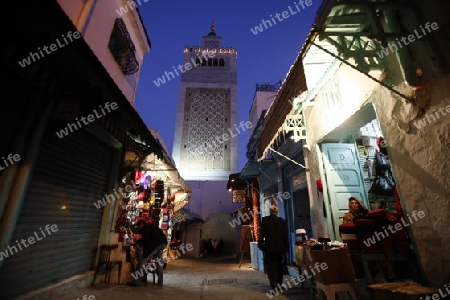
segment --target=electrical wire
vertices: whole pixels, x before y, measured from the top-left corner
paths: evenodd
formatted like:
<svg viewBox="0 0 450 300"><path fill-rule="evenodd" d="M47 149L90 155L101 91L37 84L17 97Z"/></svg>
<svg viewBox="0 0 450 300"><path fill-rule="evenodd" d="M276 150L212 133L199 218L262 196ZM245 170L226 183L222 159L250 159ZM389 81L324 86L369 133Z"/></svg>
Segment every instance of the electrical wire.
<svg viewBox="0 0 450 300"><path fill-rule="evenodd" d="M270 147L269 148L270 150L276 153L286 159L292 162L305 169L307 169L307 167L303 165L288 157L277 151Z"/></svg>

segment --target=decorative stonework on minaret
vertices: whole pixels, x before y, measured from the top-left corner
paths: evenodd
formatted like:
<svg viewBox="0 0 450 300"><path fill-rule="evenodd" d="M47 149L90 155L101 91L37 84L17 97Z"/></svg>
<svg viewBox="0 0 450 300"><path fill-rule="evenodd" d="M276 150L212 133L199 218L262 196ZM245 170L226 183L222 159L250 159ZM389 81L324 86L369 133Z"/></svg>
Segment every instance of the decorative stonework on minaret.
<svg viewBox="0 0 450 300"><path fill-rule="evenodd" d="M221 46L221 37L216 34L214 21L209 33L202 37L202 46L185 46L184 51L184 59L183 64L196 62L191 69L181 73L179 101L173 150L173 157L182 176L187 180L228 180L229 174L237 172L237 135L230 135L230 130L236 127L237 119L237 81L236 62L237 52L235 48Z"/></svg>

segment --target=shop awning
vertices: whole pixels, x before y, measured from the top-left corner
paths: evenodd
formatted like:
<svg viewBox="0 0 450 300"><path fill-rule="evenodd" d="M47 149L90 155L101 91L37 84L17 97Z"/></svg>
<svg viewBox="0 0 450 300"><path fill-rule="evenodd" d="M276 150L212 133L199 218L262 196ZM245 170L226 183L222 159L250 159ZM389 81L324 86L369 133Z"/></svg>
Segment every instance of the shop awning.
<svg viewBox="0 0 450 300"><path fill-rule="evenodd" d="M240 178L244 179L251 178L255 178L259 176L261 172L261 169L263 169L270 165L272 163L276 163L272 160L263 160L259 161L251 161L247 162L240 174Z"/></svg>
<svg viewBox="0 0 450 300"><path fill-rule="evenodd" d="M185 192L184 190L181 190L175 193L174 207L172 211L177 212L183 209L183 208L189 201L189 197L190 193Z"/></svg>
<svg viewBox="0 0 450 300"><path fill-rule="evenodd" d="M162 178L168 186L170 188L182 190L188 193L192 192L179 173L177 168L170 164L163 162L156 154L152 153L145 158L141 166L143 170L148 171L154 172L156 176Z"/></svg>
<svg viewBox="0 0 450 300"><path fill-rule="evenodd" d="M265 156L268 150L272 145L283 128L286 118L292 110L294 99L300 95L303 92L307 90L307 86L305 74L301 56L299 54L290 69L283 83L274 100L266 113L264 122L257 148L258 155L257 159L262 160Z"/></svg>

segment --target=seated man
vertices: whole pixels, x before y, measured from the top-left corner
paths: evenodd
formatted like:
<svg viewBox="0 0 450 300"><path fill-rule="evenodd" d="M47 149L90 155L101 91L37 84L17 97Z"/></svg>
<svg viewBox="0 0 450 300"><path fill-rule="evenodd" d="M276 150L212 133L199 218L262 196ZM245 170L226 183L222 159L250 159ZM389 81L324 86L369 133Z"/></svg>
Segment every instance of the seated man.
<svg viewBox="0 0 450 300"><path fill-rule="evenodd" d="M142 236L142 244L143 250L140 256L136 271L132 275L135 280L127 283L127 285L134 286L141 286L143 281L142 278L147 276L148 273L154 271L156 266L158 279L158 285L163 286L163 268L164 262L162 258L163 249L167 246L167 238L163 231L155 224L146 222L144 219L140 219L137 224ZM153 257L157 260L155 265L148 267L148 260Z"/></svg>

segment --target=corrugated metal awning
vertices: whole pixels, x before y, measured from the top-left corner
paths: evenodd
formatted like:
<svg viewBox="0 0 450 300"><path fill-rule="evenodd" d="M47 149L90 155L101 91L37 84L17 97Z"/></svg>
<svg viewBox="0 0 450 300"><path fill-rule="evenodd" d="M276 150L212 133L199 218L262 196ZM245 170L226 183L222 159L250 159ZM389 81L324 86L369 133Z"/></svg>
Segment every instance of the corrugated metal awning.
<svg viewBox="0 0 450 300"><path fill-rule="evenodd" d="M244 167L240 174L240 178L244 179L251 178L255 178L259 176L262 168L265 168L272 163L276 163L272 160L264 160L260 161L249 161Z"/></svg>

